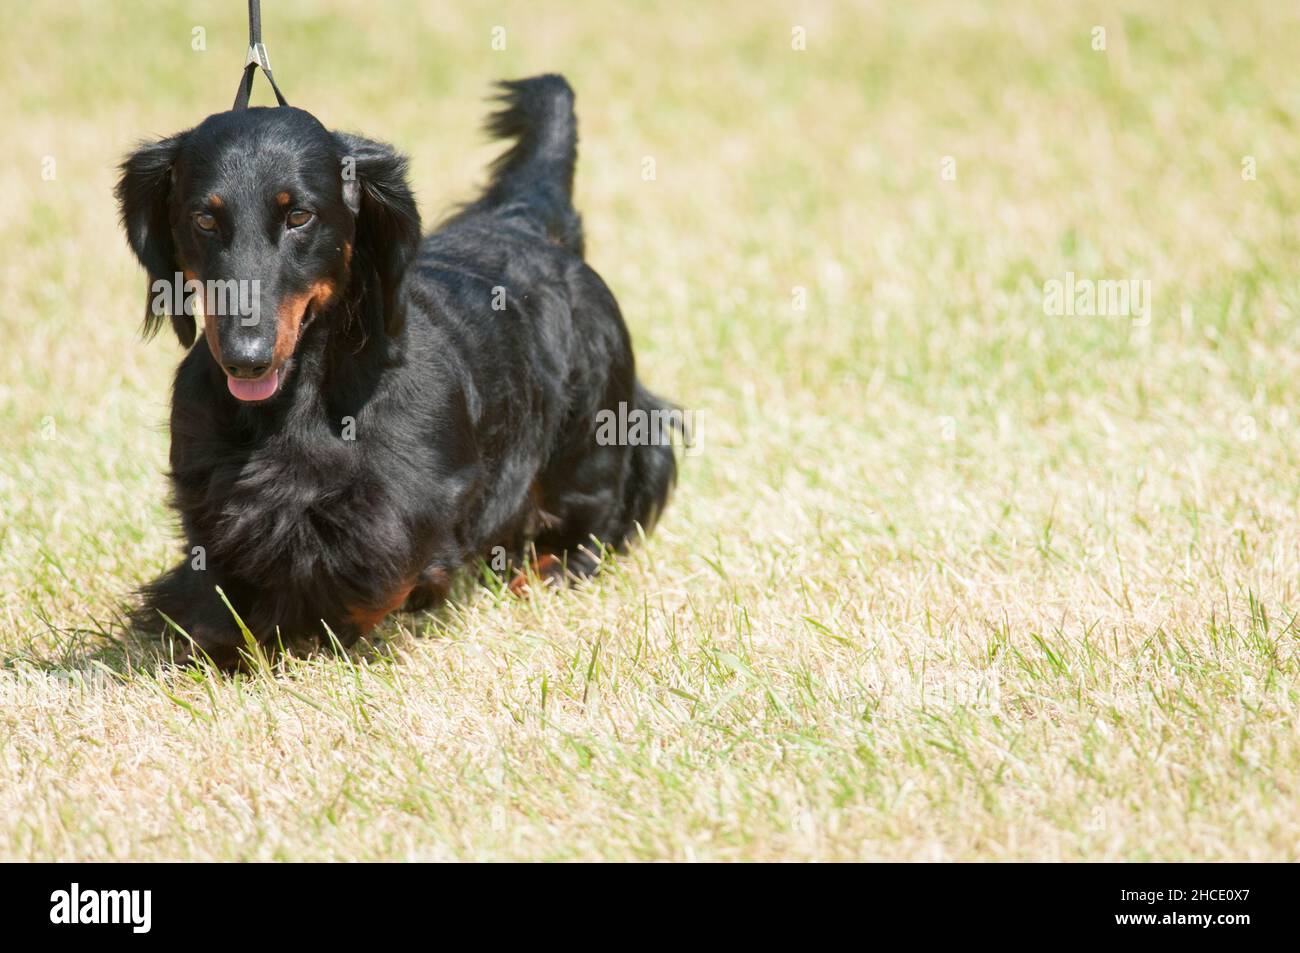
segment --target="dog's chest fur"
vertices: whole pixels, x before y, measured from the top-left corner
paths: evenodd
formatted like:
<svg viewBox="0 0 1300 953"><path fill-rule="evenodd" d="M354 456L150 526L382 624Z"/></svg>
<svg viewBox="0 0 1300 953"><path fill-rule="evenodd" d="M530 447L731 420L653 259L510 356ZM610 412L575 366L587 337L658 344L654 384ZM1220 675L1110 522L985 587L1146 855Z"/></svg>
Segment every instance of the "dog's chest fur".
<svg viewBox="0 0 1300 953"><path fill-rule="evenodd" d="M173 484L192 544L208 546L210 558L222 572L253 586L319 599L322 594L344 594L352 601L409 573L417 561L411 530L412 515L404 510L403 498L390 491L393 474L410 468L379 433L366 429L366 418L356 421L356 435L329 427L323 415L314 419L296 419L291 426L255 434L236 426L215 437L209 432L202 444L187 439L184 429L173 434Z"/></svg>

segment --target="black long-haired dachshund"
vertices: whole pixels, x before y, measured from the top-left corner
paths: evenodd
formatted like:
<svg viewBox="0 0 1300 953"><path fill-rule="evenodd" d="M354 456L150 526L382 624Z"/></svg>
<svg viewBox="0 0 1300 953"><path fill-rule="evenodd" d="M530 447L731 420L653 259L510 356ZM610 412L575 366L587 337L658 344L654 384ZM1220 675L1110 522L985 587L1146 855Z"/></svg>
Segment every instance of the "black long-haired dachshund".
<svg viewBox="0 0 1300 953"><path fill-rule="evenodd" d="M603 557L652 525L675 481L676 465L666 427L675 412L638 383L627 329L612 293L584 260L581 221L571 202L577 139L572 90L562 76L549 75L503 84L503 106L488 128L512 143L494 166L486 191L423 240L403 157L386 145L325 129L311 114L287 106L217 113L189 131L143 146L124 162L117 192L126 236L151 279L147 334L169 319L183 346L194 344L199 310L205 339L189 350L175 377L171 421L171 481L187 544L182 562L145 588L135 625L163 631L179 628L220 667L239 665L243 625L264 645L329 631L348 646L393 610L426 608L445 598L454 572L481 558L501 571L529 558L534 575L550 583L592 574ZM609 427L610 416L652 418L649 425Z"/></svg>

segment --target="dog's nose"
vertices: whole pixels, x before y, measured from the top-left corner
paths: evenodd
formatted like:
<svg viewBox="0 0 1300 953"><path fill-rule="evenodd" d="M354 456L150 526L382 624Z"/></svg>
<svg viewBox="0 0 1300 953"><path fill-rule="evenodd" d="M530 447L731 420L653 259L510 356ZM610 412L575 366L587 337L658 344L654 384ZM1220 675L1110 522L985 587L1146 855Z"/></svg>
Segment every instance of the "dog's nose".
<svg viewBox="0 0 1300 953"><path fill-rule="evenodd" d="M272 356L269 349L261 346L254 341L247 344L234 344L229 347L223 347L224 367L231 377L243 379L254 379L262 377L269 370Z"/></svg>

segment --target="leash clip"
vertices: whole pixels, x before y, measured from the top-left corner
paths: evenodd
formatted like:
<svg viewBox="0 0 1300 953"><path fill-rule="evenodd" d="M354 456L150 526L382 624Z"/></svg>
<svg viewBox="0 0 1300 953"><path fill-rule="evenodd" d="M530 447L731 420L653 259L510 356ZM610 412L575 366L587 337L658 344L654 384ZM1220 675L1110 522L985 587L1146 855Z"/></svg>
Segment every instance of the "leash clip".
<svg viewBox="0 0 1300 953"><path fill-rule="evenodd" d="M263 42L259 41L250 45L248 51L245 64L245 69L250 65L258 66L265 72L271 72L271 66L268 53Z"/></svg>
<svg viewBox="0 0 1300 953"><path fill-rule="evenodd" d="M232 110L242 110L247 108L250 100L253 76L257 68L261 68L272 88L280 107L288 105L273 76L268 52L261 38L261 21L260 0L248 0L249 16L249 45L240 84Z"/></svg>

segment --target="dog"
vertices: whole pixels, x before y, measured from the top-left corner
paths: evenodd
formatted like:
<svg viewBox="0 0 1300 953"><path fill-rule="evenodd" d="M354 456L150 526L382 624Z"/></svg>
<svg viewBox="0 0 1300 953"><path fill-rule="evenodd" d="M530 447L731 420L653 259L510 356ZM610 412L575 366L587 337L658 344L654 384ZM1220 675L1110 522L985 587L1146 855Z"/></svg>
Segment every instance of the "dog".
<svg viewBox="0 0 1300 953"><path fill-rule="evenodd" d="M508 143L482 192L424 239L404 157L386 144L328 130L307 111L285 106L216 113L188 131L141 146L123 162L116 193L128 243L151 280L143 334L150 337L168 320L187 353L175 374L170 419L170 482L186 545L181 562L141 590L133 627L189 636L174 643L180 657L204 656L226 670L242 665L247 632L268 650L303 636L350 646L394 610L426 610L445 600L457 570L480 562L516 575L510 590L582 580L654 523L677 480L674 448L663 432L639 441L601 439L601 420L622 412L673 420L674 406L647 391L637 378L629 334L613 293L585 261L582 222L571 201L578 140L573 91L562 76L550 74L499 84L500 108L487 120L490 133ZM180 279L183 293L158 294Z"/></svg>

